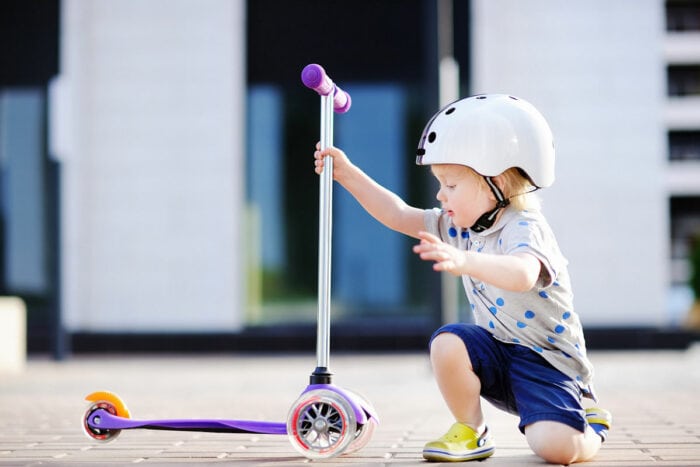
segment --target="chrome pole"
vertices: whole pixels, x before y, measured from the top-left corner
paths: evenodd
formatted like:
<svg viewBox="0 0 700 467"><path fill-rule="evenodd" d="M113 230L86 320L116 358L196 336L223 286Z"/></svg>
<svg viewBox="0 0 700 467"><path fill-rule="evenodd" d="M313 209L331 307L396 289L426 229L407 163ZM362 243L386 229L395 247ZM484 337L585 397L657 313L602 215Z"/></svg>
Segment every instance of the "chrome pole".
<svg viewBox="0 0 700 467"><path fill-rule="evenodd" d="M332 218L333 158L327 155L324 160L324 168L320 176L319 203L319 244L318 299L317 342L317 366L321 369L327 369L329 365L330 343L331 282ZM321 139L320 144L321 150L333 146L333 91L327 95L321 97Z"/></svg>

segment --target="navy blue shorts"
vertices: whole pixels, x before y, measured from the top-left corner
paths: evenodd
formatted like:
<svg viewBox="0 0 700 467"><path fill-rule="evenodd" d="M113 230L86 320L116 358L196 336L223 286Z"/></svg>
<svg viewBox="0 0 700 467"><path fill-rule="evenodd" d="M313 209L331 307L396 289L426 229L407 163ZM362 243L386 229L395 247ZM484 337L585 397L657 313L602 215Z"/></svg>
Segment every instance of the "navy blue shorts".
<svg viewBox="0 0 700 467"><path fill-rule="evenodd" d="M581 405L582 392L576 382L552 366L537 353L523 346L503 343L497 340L486 330L474 324L451 324L442 327L433 334L431 341L440 333L452 333L461 338L466 346L474 371L481 381L481 396L496 407L520 417L519 429L523 433L526 426L539 421L552 421L564 423L583 433L586 427L585 412Z"/></svg>

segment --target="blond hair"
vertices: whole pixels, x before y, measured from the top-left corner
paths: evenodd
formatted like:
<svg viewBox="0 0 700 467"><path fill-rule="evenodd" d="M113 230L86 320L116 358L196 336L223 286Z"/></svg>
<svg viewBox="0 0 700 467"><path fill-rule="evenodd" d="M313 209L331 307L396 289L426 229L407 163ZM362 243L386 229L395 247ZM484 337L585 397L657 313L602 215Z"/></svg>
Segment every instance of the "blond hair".
<svg viewBox="0 0 700 467"><path fill-rule="evenodd" d="M541 204L538 196L532 192L537 189L522 170L518 168L512 167L500 174L504 182L503 195L510 200L510 205L515 209L520 211L528 209L540 209Z"/></svg>
<svg viewBox="0 0 700 467"><path fill-rule="evenodd" d="M521 169L514 167L508 169L499 175L503 181L503 195L510 200L510 205L516 210L520 211L528 209L539 210L541 204L538 196L533 193L536 188ZM483 176L470 167L456 164L433 164L432 169L433 173L441 167L450 167L454 169L460 170L479 181L481 188L490 192L490 190Z"/></svg>

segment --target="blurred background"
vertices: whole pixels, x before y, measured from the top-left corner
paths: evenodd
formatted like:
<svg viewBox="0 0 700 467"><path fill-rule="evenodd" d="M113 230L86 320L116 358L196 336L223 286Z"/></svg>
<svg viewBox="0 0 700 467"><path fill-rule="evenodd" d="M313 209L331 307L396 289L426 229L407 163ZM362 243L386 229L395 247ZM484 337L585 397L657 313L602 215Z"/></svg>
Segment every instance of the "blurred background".
<svg viewBox="0 0 700 467"><path fill-rule="evenodd" d="M318 227L318 179L313 170L313 149L319 133L319 97L300 83L300 72L307 63L320 63L353 98L352 110L335 118L335 141L370 175L417 206L435 207L435 186L427 168L414 166L414 153L423 125L443 103L477 93L509 93L530 101L546 116L554 132L557 149L557 182L542 193L545 212L570 263L576 302L591 347L672 346L693 339L692 309L700 283L692 263L700 258L700 3L692 0L574 0L352 0L5 0L0 7L0 294L21 297L27 305L27 344L30 352L50 352L59 360L72 352L150 350L312 350L315 340ZM341 189L334 198L333 274L333 345L342 349L424 349L429 335L444 320L469 319L461 292L452 278L442 278L411 254L411 241L378 225Z"/></svg>

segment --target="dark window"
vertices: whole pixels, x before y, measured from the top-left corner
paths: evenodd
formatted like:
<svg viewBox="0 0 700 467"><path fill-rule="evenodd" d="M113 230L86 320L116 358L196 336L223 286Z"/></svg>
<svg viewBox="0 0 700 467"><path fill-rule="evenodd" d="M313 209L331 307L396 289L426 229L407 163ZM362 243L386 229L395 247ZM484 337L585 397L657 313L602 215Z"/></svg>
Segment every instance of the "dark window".
<svg viewBox="0 0 700 467"><path fill-rule="evenodd" d="M670 65L667 69L668 96L677 96L700 95L700 65Z"/></svg>
<svg viewBox="0 0 700 467"><path fill-rule="evenodd" d="M672 263L679 263L684 264L690 257L693 253L694 248L697 248L700 240L700 197L694 197L674 197L670 199L671 217L671 255ZM688 284L691 274L691 269L689 264L685 267L672 269L672 282L676 284Z"/></svg>
<svg viewBox="0 0 700 467"><path fill-rule="evenodd" d="M419 0L397 0L348 2L341 0L311 0L290 2L286 0L256 0L248 2L248 80L252 83L268 82L287 83L297 86L301 68L308 63L319 63L345 81L416 81L424 75L426 54L433 51L426 49L426 36L430 34L429 23L425 21L423 2Z"/></svg>
<svg viewBox="0 0 700 467"><path fill-rule="evenodd" d="M268 323L315 316L315 296L317 291L318 179L308 162L314 142L319 138L319 96L300 85L300 72L307 63L320 63L353 97L353 107L349 114L338 116L335 126L335 143L349 151L354 159L371 175L417 206L433 206L434 194L425 184L431 183L429 172L414 166L415 145L427 120L437 108L437 2L426 0L298 0L252 0L247 2L248 158L247 190L252 216L261 216L255 228L262 233L251 237L262 238L258 264L251 271L260 308L250 322ZM424 291L438 288L439 276L432 274L411 252L409 239L386 231L372 220L342 189L334 195L333 298L343 311L334 317L347 320L402 316L402 322L432 320L438 303ZM467 90L469 41L469 3L455 1L453 6L454 54L461 67L463 96ZM381 157L363 159L377 147L385 148ZM372 261L384 262L385 268L371 266ZM375 280L374 274L383 274L382 280Z"/></svg>
<svg viewBox="0 0 700 467"><path fill-rule="evenodd" d="M684 31L700 31L700 2L696 1L680 0L666 2L666 30L673 31L679 32Z"/></svg>
<svg viewBox="0 0 700 467"><path fill-rule="evenodd" d="M59 28L59 0L5 0L0 3L0 72L0 86L14 86L43 85L58 72L59 62L58 44Z"/></svg>
<svg viewBox="0 0 700 467"><path fill-rule="evenodd" d="M676 130L668 132L669 154L670 160L700 160L700 130Z"/></svg>
<svg viewBox="0 0 700 467"><path fill-rule="evenodd" d="M0 293L19 296L25 301L27 308L27 343L29 351L46 351L53 345L54 356L61 359L64 351L61 331L58 324L60 299L58 273L59 269L58 236L59 174L58 165L47 157L47 82L59 72L59 44L60 0L5 0L0 2L0 110Z"/></svg>

